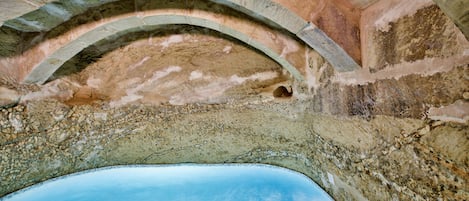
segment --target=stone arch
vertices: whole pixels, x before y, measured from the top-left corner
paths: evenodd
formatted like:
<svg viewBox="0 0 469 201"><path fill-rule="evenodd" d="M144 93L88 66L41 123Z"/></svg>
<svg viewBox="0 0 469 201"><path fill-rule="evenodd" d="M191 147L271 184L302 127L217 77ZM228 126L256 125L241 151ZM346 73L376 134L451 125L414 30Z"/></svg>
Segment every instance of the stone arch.
<svg viewBox="0 0 469 201"><path fill-rule="evenodd" d="M217 31L235 38L264 53L278 63L290 73L297 80L303 80L301 73L288 61L270 48L260 42L245 34L213 21L206 19L191 16L179 15L155 15L142 17L135 16L123 18L103 25L92 30L80 36L76 39L63 46L42 61L34 67L24 80L27 83L43 83L64 63L85 48L101 40L114 35L119 34L136 31L149 30L153 27L161 25L180 24L186 24L208 28Z"/></svg>
<svg viewBox="0 0 469 201"><path fill-rule="evenodd" d="M247 1L241 0L210 0L212 2L226 6L255 18L266 24L285 30L295 35L309 46L316 50L320 54L338 71L352 71L361 67L348 55L346 51L337 44L317 27L313 24L308 22L298 15L272 0ZM118 1L119 0L105 0L100 2L69 1L60 1L48 3L41 7L37 7L36 10L32 9L27 13L19 17L1 22L3 26L7 26L21 31L30 32L43 32L51 29L68 20L73 16L77 15L93 7L102 5L106 3ZM256 47L271 57L271 53L260 46ZM30 82L34 80L28 75L25 81ZM277 60L283 66L289 66L283 61ZM34 17L36 14L43 17L37 18ZM141 11L135 10L137 15ZM298 80L300 76L294 75ZM33 76L37 72L31 72ZM52 63L56 62L52 58ZM233 29L234 33L238 30ZM256 45L248 43L250 45Z"/></svg>

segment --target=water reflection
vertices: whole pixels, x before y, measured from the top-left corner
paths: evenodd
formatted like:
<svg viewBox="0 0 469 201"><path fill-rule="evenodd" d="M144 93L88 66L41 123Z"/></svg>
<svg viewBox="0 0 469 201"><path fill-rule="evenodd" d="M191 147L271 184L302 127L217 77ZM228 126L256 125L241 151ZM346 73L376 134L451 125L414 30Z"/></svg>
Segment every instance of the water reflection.
<svg viewBox="0 0 469 201"><path fill-rule="evenodd" d="M68 201L102 201L106 200L113 201L154 201L158 200L171 201L218 201L222 200L245 201L257 200L270 201L312 201L319 200L323 201L332 200L329 196L306 176L286 169L264 165L201 165L187 164L185 165L155 166L117 166L89 171L62 177L39 184L0 199L4 201L49 201L53 200Z"/></svg>

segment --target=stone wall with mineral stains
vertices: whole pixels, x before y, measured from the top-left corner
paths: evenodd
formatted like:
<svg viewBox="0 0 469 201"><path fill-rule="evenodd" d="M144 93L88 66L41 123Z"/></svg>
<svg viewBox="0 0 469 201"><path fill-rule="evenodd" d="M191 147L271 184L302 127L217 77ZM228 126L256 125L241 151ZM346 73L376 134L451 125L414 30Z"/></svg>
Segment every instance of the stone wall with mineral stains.
<svg viewBox="0 0 469 201"><path fill-rule="evenodd" d="M0 152L2 157L0 163L2 177L0 194L4 194L47 179L82 170L112 165L135 164L208 163L264 163L286 167L303 173L319 184L338 200L389 200L398 198L402 200L430 200L440 197L460 200L468 196L467 181L468 151L467 125L383 116L376 116L368 121L358 117L341 117L326 115L311 114L312 106L309 102L299 102L260 104L187 105L183 106L129 106L111 110L105 103L91 105L69 106L56 101L41 101L2 110Z"/></svg>
<svg viewBox="0 0 469 201"><path fill-rule="evenodd" d="M169 26L156 33L141 33L114 38L114 43L104 41L86 49L66 63L44 86L16 85L3 80L0 97L2 104L0 119L0 196L47 179L91 168L127 164L212 163L264 163L286 167L303 173L311 178L338 200L463 200L469 198L469 113L468 108L469 94L469 43L455 26L431 1L423 0L415 1L393 0L379 1L363 10L361 17L361 32L363 68L353 72L339 73L315 51L301 48L305 59L304 82L292 79L278 64L231 38L206 30L183 26ZM277 98L271 93L283 85L294 96Z"/></svg>
<svg viewBox="0 0 469 201"><path fill-rule="evenodd" d="M339 73L334 72L332 68L314 52L310 51L308 56L310 66L308 89L302 89L313 93L314 111L340 115L356 115L368 118L374 115L387 115L397 117L424 119L428 118L437 120L445 117L464 124L468 118L468 103L463 96L468 90L469 43L461 32L442 11L431 2L426 0L414 1L410 4L406 1L393 0L395 1L380 1L367 8L362 14L362 49L364 57L362 69L353 72ZM451 105L458 105L459 114L448 109L446 114L436 108L446 107L455 108Z"/></svg>

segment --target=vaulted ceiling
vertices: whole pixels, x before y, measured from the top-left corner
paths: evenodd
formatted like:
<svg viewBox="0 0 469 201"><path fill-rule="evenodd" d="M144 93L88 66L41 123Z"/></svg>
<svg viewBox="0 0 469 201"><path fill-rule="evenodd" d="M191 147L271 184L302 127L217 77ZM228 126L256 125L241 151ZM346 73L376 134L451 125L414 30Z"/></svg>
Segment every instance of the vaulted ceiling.
<svg viewBox="0 0 469 201"><path fill-rule="evenodd" d="M298 40L304 42L306 47L315 49L323 56L339 71L350 71L359 68L361 61L360 51L359 18L360 11L375 1L325 1L313 0L307 4L302 1L284 1L280 0L244 1L217 0L211 1L154 1L150 4L146 1L133 0L69 1L39 1L23 0L21 1L1 1L2 12L0 18L2 44L5 48L1 51L3 72L16 75L15 79L29 83L43 83L64 63L83 49L102 39L135 31L152 29L156 26L167 24L187 24L209 28L231 36L259 50L283 66L296 79L302 80L301 68L305 65L296 59L281 57L283 48L274 46L257 27L264 27L264 33L277 32L290 40ZM96 11L102 14L92 19L85 19L84 16ZM26 62L16 55L21 54L29 58ZM337 25L346 25L338 30ZM35 56L31 58L28 54Z"/></svg>
<svg viewBox="0 0 469 201"><path fill-rule="evenodd" d="M331 1L317 0L302 1L268 0L253 1L231 0L219 0L205 1L201 0L171 1L113 0L93 0L89 1L77 0L66 1L42 0L0 1L2 10L0 17L1 30L0 35L2 45L0 66L4 74L11 74L17 81L29 83L43 83L63 64L85 48L103 39L141 30L153 30L158 26L172 24L186 24L208 28L233 37L264 53L282 66L296 79L302 80L304 75L302 71L304 64L302 56L284 56L285 47L269 40L266 36L273 33L290 41L299 41L303 48L312 48L320 54L338 71L352 71L360 68L362 61L361 49L360 22L361 12L379 0L335 0ZM457 7L464 1L436 1L449 15L462 30L467 32L467 22L464 7ZM88 15L94 17L86 19Z"/></svg>

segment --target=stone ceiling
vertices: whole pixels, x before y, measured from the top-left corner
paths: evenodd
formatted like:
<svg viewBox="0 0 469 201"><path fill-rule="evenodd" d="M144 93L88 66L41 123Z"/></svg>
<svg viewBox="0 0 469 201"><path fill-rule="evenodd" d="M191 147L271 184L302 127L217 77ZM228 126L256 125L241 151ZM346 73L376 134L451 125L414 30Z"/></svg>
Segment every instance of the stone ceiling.
<svg viewBox="0 0 469 201"><path fill-rule="evenodd" d="M409 15L419 7L433 5L431 0L419 0L408 3L397 0L387 1L367 0L309 0L307 4L303 1L270 0L254 1L229 0L153 1L134 0L66 1L5 1L0 2L5 11L0 15L1 31L0 70L2 79L11 83L42 84L64 76L63 72L73 72L85 67L76 67L92 63L95 59L126 45L131 42L120 42L122 38L136 34L161 32L171 26L186 25L203 28L198 33L210 31L221 34L216 37L238 41L252 48L256 52L273 60L282 70L268 71L276 75L260 82L251 86L255 92L268 91L285 81L302 83L310 90L317 87L320 79L310 68L317 68L321 75L326 67L318 67L315 58L324 58L338 72L336 80L347 83L377 79L371 73L384 64L380 63L379 51L387 51L380 49L374 50L372 45L367 43L374 29L383 30L400 16ZM56 91L54 96L72 98L70 94L96 94L91 99L102 96L112 101L117 101L122 98L137 98L134 93L102 93L120 84L129 81L124 79L109 80L106 76L90 76L98 72L88 72L88 75L78 74L81 80L76 84L86 86L82 89L66 83L68 90L55 89L59 84L48 86L43 90ZM204 69L211 69L210 65L196 68L191 59L187 62L193 71L182 70L190 81L191 75L196 74L205 79L233 80L214 90L214 94L222 93L229 88L238 85L236 80L251 81L265 71L255 71L257 65L265 67L266 63L246 64L239 62L229 62L239 72L233 71L233 78L224 77L222 70L208 76ZM161 55L139 52L138 56L128 61L130 67L156 65L146 72L171 74L172 70L180 71L181 62L170 62L165 66L158 64L154 57L164 57L168 52ZM167 47L189 40L198 41L206 38L191 39L183 34L175 37L155 38L150 34L147 45L154 45L156 41L160 40L167 44L157 51L165 52ZM206 94L207 86L201 87L190 82L192 86L191 90L199 92L193 94L196 100L203 101L219 99ZM166 97L147 97L159 103L171 100L176 91L185 91L184 87L171 90L165 88L168 92ZM237 43L225 43L225 47L209 49L207 51L230 53L232 47L234 52L238 51ZM105 89L93 91L94 86L86 80L107 80ZM195 57L196 48L188 44L187 48L195 50L190 54L174 52L170 53L173 57ZM138 82L138 87L156 87L158 82L147 84L146 77ZM242 76L245 66L250 66L250 73ZM385 16L378 17L383 10L391 8ZM130 85L120 90L136 90ZM173 101L183 105L187 100ZM444 8L454 6L438 3ZM276 82L262 83L272 78ZM458 64L464 62L458 59L453 61ZM116 61L106 65L117 66ZM394 73L385 73L388 78ZM185 80L176 76L176 80ZM24 100L36 97L32 95ZM138 41L142 38L132 37ZM457 25L460 20L454 19ZM114 71L119 72L119 66Z"/></svg>
<svg viewBox="0 0 469 201"><path fill-rule="evenodd" d="M469 140L468 136L469 108L469 36L467 15L469 7L467 0L197 0L55 0L0 0L0 178L0 196L43 180L86 169L121 164L202 163L264 163L287 167L304 173L338 200L462 200L469 197Z"/></svg>
<svg viewBox="0 0 469 201"><path fill-rule="evenodd" d="M282 53L263 39L265 35L257 34L254 27L246 29L246 25L238 26L236 21L226 21L224 16L209 13L214 11L209 9L205 13L185 12L195 8L196 1L186 1L179 5L179 11L169 9L167 13L154 13L144 1L128 1L127 5L117 0L93 1L41 1L23 0L19 1L5 0L0 2L3 9L0 15L0 24L3 28L2 39L4 49L2 55L8 58L12 51L31 52L36 56L38 51L27 47L39 43L39 47L47 41L40 41L41 35L52 30L86 12L108 3L116 3L126 7L133 7L132 13L117 13L112 17L103 16L86 28L81 27L81 30L73 30L61 36L68 38L68 44L63 42L54 42L46 52L40 50L39 55L44 55L26 63L10 57L3 64L4 73L18 69L15 75L17 80L32 83L41 83L48 79L61 65L84 48L104 38L134 30L167 23L182 24L189 24L211 28L234 37L260 50L282 65L297 79L302 80L301 64L291 58L282 59ZM363 10L378 2L377 0L336 0L332 1L312 0L307 4L302 1L264 0L260 1L214 0L213 2L219 3L241 12L272 27L289 32L319 53L340 72L358 70L362 64L360 26L360 17ZM437 4L449 12L454 11L452 15L456 23L464 32L467 26L460 24L466 22L457 14L465 11L455 8L458 4L454 2L450 5L442 3ZM29 34L35 41L25 45L27 49L18 50L18 38L23 33ZM169 16L156 19L156 15L162 14ZM177 4L164 2L170 8ZM28 33L43 33L39 35L32 36ZM60 48L60 52L53 52ZM223 18L222 22L216 21ZM157 9L164 9L164 6Z"/></svg>

